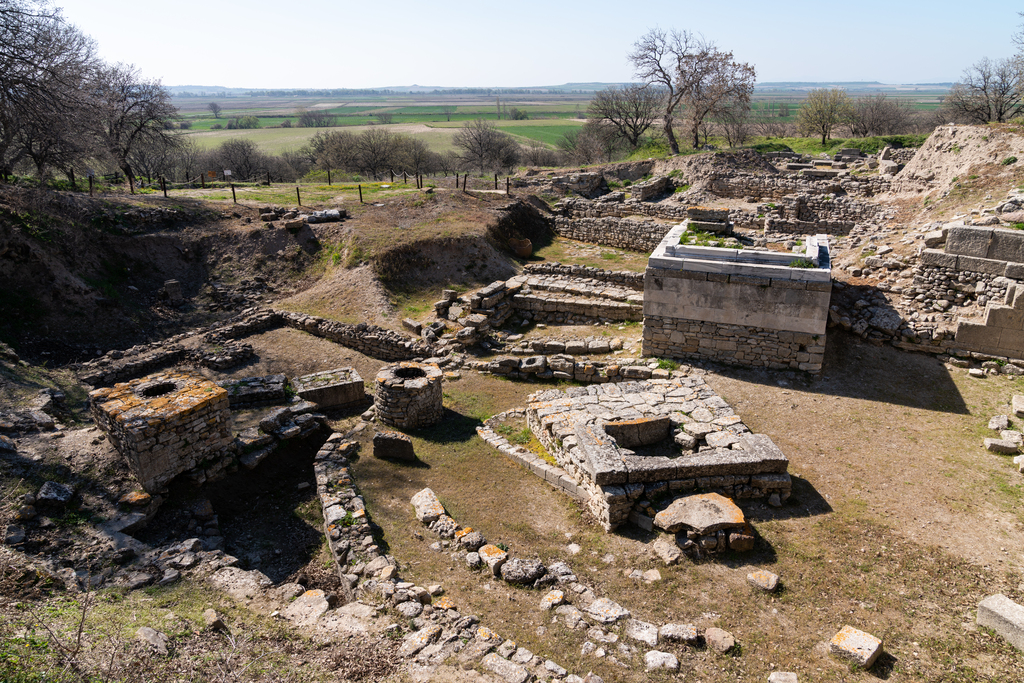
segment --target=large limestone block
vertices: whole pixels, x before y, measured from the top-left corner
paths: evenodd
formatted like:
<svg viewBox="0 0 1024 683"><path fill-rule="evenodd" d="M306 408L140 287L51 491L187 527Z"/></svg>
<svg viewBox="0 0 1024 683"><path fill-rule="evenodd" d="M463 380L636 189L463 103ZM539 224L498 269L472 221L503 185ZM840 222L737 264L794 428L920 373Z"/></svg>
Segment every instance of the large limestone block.
<svg viewBox="0 0 1024 683"><path fill-rule="evenodd" d="M867 633L846 624L841 631L834 636L830 642L830 652L834 655L847 660L865 669L870 668L882 651L882 645L881 640Z"/></svg>
<svg viewBox="0 0 1024 683"><path fill-rule="evenodd" d="M667 508L656 515L654 521L655 526L669 533L676 533L685 529L692 529L702 535L725 529L742 528L746 522L743 513L730 499L715 493L690 495L676 500Z"/></svg>
<svg viewBox="0 0 1024 683"><path fill-rule="evenodd" d="M1020 650L1024 650L1024 607L1012 601L1002 594L996 594L985 599L979 603L977 618L978 624L992 629Z"/></svg>
<svg viewBox="0 0 1024 683"><path fill-rule="evenodd" d="M430 488L425 488L413 496L411 502L415 509L415 513L418 520L426 524L436 521L441 515L445 514L444 508L435 494Z"/></svg>
<svg viewBox="0 0 1024 683"><path fill-rule="evenodd" d="M980 258L988 258L989 248L992 238L993 229L962 226L955 226L950 229L947 235L946 250L947 254L954 254Z"/></svg>

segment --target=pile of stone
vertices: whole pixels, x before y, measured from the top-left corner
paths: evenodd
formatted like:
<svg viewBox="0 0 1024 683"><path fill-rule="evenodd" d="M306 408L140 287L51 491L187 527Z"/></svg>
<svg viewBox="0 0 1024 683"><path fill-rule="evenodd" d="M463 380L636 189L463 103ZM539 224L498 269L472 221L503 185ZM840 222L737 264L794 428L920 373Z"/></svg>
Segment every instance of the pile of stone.
<svg viewBox="0 0 1024 683"><path fill-rule="evenodd" d="M754 548L756 537L752 527L746 522L743 512L729 499L714 493L683 496L674 500L665 508L653 516L653 526L674 536L674 545L681 551L695 557L700 557L707 553L720 553L730 550L737 552L748 552ZM656 551L667 564L672 564L678 552L668 547L672 542L662 538L655 542Z"/></svg>
<svg viewBox="0 0 1024 683"><path fill-rule="evenodd" d="M1024 474L1024 456L1018 456L1024 446L1024 437L1019 429L1011 429L1011 419L1006 415L996 415L989 420L988 428L999 433L998 438L992 437L984 437L983 444L987 451L1002 455L1016 455L1013 461ZM1024 419L1024 396L1016 395L1012 397L1011 412L1015 418Z"/></svg>
<svg viewBox="0 0 1024 683"><path fill-rule="evenodd" d="M332 209L305 213L298 207L287 209L280 207L262 207L258 209L260 220L271 225L278 220L284 221L284 228L289 229L300 228L307 223L338 222L347 217L347 211L343 209Z"/></svg>
<svg viewBox="0 0 1024 683"><path fill-rule="evenodd" d="M534 355L521 358L510 356L499 356L487 361L470 361L465 364L468 368L513 379L562 380L571 380L587 383L602 383L652 379L668 379L672 371L658 368L656 363L640 358L617 358L604 362L560 353L551 355ZM594 345L595 349L611 349L610 343L606 341ZM607 353L610 351L590 351L590 353Z"/></svg>

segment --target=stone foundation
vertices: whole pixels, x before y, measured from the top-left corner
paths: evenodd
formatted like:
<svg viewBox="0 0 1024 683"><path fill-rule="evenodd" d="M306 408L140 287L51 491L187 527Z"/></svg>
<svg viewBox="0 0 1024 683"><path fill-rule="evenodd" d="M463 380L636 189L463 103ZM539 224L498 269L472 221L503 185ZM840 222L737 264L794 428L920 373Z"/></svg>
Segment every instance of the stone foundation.
<svg viewBox="0 0 1024 683"><path fill-rule="evenodd" d="M442 372L436 365L423 363L404 362L399 364L383 368L376 377L374 399L376 419L381 423L401 429L413 429L433 425L440 421L443 413L442 382Z"/></svg>
<svg viewBox="0 0 1024 683"><path fill-rule="evenodd" d="M526 415L529 427L557 462L558 468L545 468L545 479L581 498L607 531L629 521L651 529L647 500L692 491L714 492L733 498L768 498L777 493L780 501L788 498L791 488L787 459L766 435L753 435L731 408L698 377L679 377L668 380L654 380L543 391L531 396ZM576 488L559 483L562 476L571 479ZM625 446L630 442L639 452Z"/></svg>
<svg viewBox="0 0 1024 683"><path fill-rule="evenodd" d="M704 358L720 362L775 369L797 369L813 373L820 372L825 349L825 335L815 335L748 326L742 326L657 316L645 316L644 323L642 351L644 356Z"/></svg>
<svg viewBox="0 0 1024 683"><path fill-rule="evenodd" d="M228 391L199 376L181 372L168 372L94 391L89 396L93 416L118 451L126 458L133 473L147 492L161 491L175 476L194 468L204 459L218 456L233 442L230 430L231 419Z"/></svg>

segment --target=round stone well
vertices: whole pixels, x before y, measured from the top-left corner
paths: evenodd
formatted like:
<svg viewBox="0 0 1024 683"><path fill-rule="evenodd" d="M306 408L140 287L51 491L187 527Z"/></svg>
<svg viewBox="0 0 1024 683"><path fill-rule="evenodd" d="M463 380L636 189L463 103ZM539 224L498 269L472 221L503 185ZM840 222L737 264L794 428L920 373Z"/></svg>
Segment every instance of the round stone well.
<svg viewBox="0 0 1024 683"><path fill-rule="evenodd" d="M401 429L413 429L433 425L440 421L443 413L442 392L442 373L438 365L412 362L402 362L395 365L386 366L378 372L375 382L374 399L376 418L381 423Z"/></svg>

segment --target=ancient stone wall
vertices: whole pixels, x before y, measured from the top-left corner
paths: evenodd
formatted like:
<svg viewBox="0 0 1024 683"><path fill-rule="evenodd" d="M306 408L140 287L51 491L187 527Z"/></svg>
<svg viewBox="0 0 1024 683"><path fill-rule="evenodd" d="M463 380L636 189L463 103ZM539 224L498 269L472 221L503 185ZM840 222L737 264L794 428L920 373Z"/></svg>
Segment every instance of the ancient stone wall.
<svg viewBox="0 0 1024 683"><path fill-rule="evenodd" d="M829 194L841 194L870 197L888 191L890 183L889 179L878 176L852 176L846 175L834 178L821 179L793 174L770 175L734 172L716 176L709 183L707 189L720 197L733 198L752 197L759 200L767 199L780 200L787 195L796 194L818 195Z"/></svg>
<svg viewBox="0 0 1024 683"><path fill-rule="evenodd" d="M697 320L647 315L644 320L643 355L663 357L703 358L720 362L773 369L798 369L813 373L820 373L825 347L825 335L775 330L755 326L722 324Z"/></svg>
<svg viewBox="0 0 1024 683"><path fill-rule="evenodd" d="M363 323L352 325L305 314L289 312L280 312L283 323L290 327L324 338L374 358L389 361L408 360L417 357L429 357L433 355L433 349L422 341L394 331Z"/></svg>
<svg viewBox="0 0 1024 683"><path fill-rule="evenodd" d="M1020 359L1024 357L1024 286L1016 283L1010 286L1005 305L991 304L987 307L984 323L961 321L956 330L956 343L963 348L988 354Z"/></svg>
<svg viewBox="0 0 1024 683"><path fill-rule="evenodd" d="M569 218L558 216L551 221L554 231L560 236L578 241L641 252L649 252L653 250L672 226L671 224L641 221L608 217L604 218Z"/></svg>

